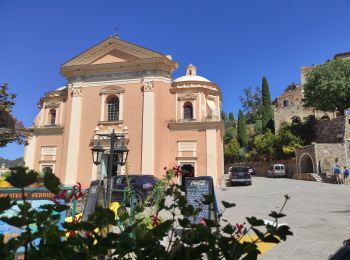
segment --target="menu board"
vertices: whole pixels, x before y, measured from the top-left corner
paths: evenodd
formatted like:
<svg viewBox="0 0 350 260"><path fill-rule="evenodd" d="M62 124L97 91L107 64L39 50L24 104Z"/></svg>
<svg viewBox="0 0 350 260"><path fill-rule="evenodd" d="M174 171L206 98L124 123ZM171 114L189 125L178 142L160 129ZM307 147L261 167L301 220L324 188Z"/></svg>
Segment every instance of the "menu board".
<svg viewBox="0 0 350 260"><path fill-rule="evenodd" d="M190 222L197 224L203 219L211 219L216 218L216 214L213 214L213 210L216 210L215 201L208 205L203 204L204 199L203 195L210 195L215 198L213 183L212 177L208 176L203 177L187 177L185 180L185 194L188 204L193 206L195 209L200 208L200 212L195 216L190 218Z"/></svg>
<svg viewBox="0 0 350 260"><path fill-rule="evenodd" d="M98 206L106 207L105 197L105 193L104 184L103 180L96 180L91 182L86 202L84 208L84 210L82 218L83 221L87 221L89 216L94 212L95 208L98 204Z"/></svg>

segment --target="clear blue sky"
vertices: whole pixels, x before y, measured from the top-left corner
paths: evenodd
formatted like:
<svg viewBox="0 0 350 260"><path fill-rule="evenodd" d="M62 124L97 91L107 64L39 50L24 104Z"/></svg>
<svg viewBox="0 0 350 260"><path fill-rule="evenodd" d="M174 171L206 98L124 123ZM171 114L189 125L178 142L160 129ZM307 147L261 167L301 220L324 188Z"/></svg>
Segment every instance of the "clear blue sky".
<svg viewBox="0 0 350 260"><path fill-rule="evenodd" d="M186 66L191 62L197 66L198 74L206 77L220 86L223 94L223 111L236 113L240 107L239 97L246 86L260 86L262 76L266 76L269 82L272 98L278 96L290 82L300 82L300 67L324 62L336 53L350 51L350 0L235 0L219 1L195 0L123 1L111 0L97 1L47 0L37 1L1 0L0 5L0 82L8 82L11 91L18 94L17 103L14 110L15 116L24 122L25 126L30 126L38 110L36 105L43 93L64 85L66 80L59 74L60 65L64 62L111 35L114 27L119 27L120 38L172 56L180 65L173 77L182 75ZM6 148L0 148L0 156L13 159L23 155L23 147L10 145Z"/></svg>

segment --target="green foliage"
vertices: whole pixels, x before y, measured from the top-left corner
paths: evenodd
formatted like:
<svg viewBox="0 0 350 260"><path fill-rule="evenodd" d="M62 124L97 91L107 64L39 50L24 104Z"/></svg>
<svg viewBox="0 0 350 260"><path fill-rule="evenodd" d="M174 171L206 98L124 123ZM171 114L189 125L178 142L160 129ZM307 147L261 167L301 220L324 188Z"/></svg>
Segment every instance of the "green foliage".
<svg viewBox="0 0 350 260"><path fill-rule="evenodd" d="M303 101L305 107L311 107L317 110L324 111L339 111L342 115L345 109L350 108L350 62L349 58L344 60L333 60L312 68L306 75L306 82L304 85L304 96Z"/></svg>
<svg viewBox="0 0 350 260"><path fill-rule="evenodd" d="M275 140L276 141L275 146L277 157L282 158L288 158L294 155L296 149L301 147L303 144L302 140L298 137L294 135L291 131L289 126L283 123L279 130Z"/></svg>
<svg viewBox="0 0 350 260"><path fill-rule="evenodd" d="M0 86L0 147L5 147L9 143L16 142L19 144L25 144L26 138L30 133L29 129L24 128L23 124L15 118L11 114L13 106L15 105L14 99L16 98L16 95L8 92L8 85L9 84L5 83Z"/></svg>
<svg viewBox="0 0 350 260"><path fill-rule="evenodd" d="M302 141L303 145L308 145L312 143L315 139L315 126L316 120L314 116L310 116L301 122L295 123L288 125L289 130L296 136L298 136Z"/></svg>
<svg viewBox="0 0 350 260"><path fill-rule="evenodd" d="M222 109L221 112L221 116L220 114L221 118L221 119L224 123L225 129L228 125L228 120L227 115Z"/></svg>
<svg viewBox="0 0 350 260"><path fill-rule="evenodd" d="M61 183L59 178L57 177L52 173L45 173L44 176L44 186L50 191L54 194L58 194L60 190Z"/></svg>
<svg viewBox="0 0 350 260"><path fill-rule="evenodd" d="M273 134L272 133L270 129L268 129L264 134L258 135L256 136L254 140L254 144L256 148L257 154L264 160L272 159L272 158L274 155L275 154L274 145L276 141L276 136Z"/></svg>
<svg viewBox="0 0 350 260"><path fill-rule="evenodd" d="M23 188L31 185L35 183L38 183L38 173L25 167L18 166L13 169L11 173L6 179L6 181L10 183L13 187L18 188Z"/></svg>
<svg viewBox="0 0 350 260"><path fill-rule="evenodd" d="M251 87L249 87L244 89L244 96L240 96L240 100L242 105L243 110L245 114L247 123L250 124L254 124L257 120L261 119L262 94L260 87L256 87L255 92L253 91Z"/></svg>
<svg viewBox="0 0 350 260"><path fill-rule="evenodd" d="M150 212L151 227L144 225L143 218L139 218L131 225L129 213L124 211L125 216L116 215L111 210L100 207L96 207L95 211L87 221L63 223L64 230L59 228L60 213L68 207L58 204L40 206L40 209L34 209L26 198L22 187L23 202L11 201L7 198L0 199L0 214L14 205L19 207L19 211L11 217L0 217L2 221L14 226L23 228L23 233L4 242L4 236L0 236L0 259L14 259L17 248L24 247L24 259L225 259L257 259L260 252L255 244L262 241L274 243L279 243L292 234L287 226L278 227L278 220L285 216L282 211L289 197L285 196L285 201L279 212L271 212L270 216L275 219L272 225L254 217L246 218L252 227L244 227L244 224L232 224L226 220L220 222L204 219L205 224L192 224L190 221L199 211L188 204L179 185L170 182L174 176L173 170L167 170L164 183L168 183L162 198L157 205L157 211L153 212L143 207L140 212L144 217ZM20 188L25 183L31 183L24 173L38 175L32 171L18 169L15 186ZM259 237L255 241L242 242L242 237L246 235L253 232ZM59 182L55 179L46 181L50 186L51 190L59 189ZM234 203L222 201L224 207L222 214L228 208L235 207ZM211 203L213 199L207 196L203 199L203 203ZM67 239L62 239L69 230L70 235ZM163 220L158 215L164 212ZM35 239L39 239L39 243L33 244ZM55 176L47 175L48 180ZM124 229L118 228L124 224ZM165 204L165 195L168 199ZM36 228L32 229L33 224Z"/></svg>
<svg viewBox="0 0 350 260"><path fill-rule="evenodd" d="M263 76L262 83L262 127L263 131L267 131L268 129L273 130L273 112L271 104L271 100L269 88L267 79L264 77Z"/></svg>
<svg viewBox="0 0 350 260"><path fill-rule="evenodd" d="M232 138L228 144L224 146L224 153L225 161L227 162L231 162L235 161L238 157L239 156L240 146L236 138Z"/></svg>
<svg viewBox="0 0 350 260"><path fill-rule="evenodd" d="M235 121L234 116L232 112L229 113L228 122L228 127L235 127Z"/></svg>
<svg viewBox="0 0 350 260"><path fill-rule="evenodd" d="M242 110L240 110L238 116L238 126L237 130L238 140L240 144L242 147L246 147L248 143L247 128L245 118L243 114Z"/></svg>
<svg viewBox="0 0 350 260"><path fill-rule="evenodd" d="M294 156L295 150L303 145L303 141L299 137L294 135L290 130L290 126L286 124L282 124L276 136L268 128L268 131L261 135L256 136L254 140L254 144L256 148L257 154L264 160L269 160L273 158L280 159L286 159Z"/></svg>
<svg viewBox="0 0 350 260"><path fill-rule="evenodd" d="M11 112L13 107L15 104L14 99L16 98L16 94L10 93L8 91L8 85L9 84L5 83L4 84L0 86L0 111L6 111Z"/></svg>
<svg viewBox="0 0 350 260"><path fill-rule="evenodd" d="M233 138L236 138L237 134L237 129L235 127L231 126L227 128L226 127L224 138L224 144L228 144Z"/></svg>

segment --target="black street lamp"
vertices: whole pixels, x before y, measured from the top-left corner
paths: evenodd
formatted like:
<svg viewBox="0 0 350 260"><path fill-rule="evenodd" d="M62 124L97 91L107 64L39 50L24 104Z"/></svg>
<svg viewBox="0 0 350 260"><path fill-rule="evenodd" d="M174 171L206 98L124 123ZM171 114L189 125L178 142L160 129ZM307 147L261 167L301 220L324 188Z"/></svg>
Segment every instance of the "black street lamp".
<svg viewBox="0 0 350 260"><path fill-rule="evenodd" d="M111 181L113 174L113 169L116 168L112 166L116 166L121 165L122 167L126 163L129 150L124 144L125 138L125 134L116 134L113 128L112 134L96 134L97 136L110 141L110 149L108 162L107 177L107 183L106 202L109 207L111 200ZM103 148L99 143L91 149L92 151L93 161L96 166L101 163L103 156L105 150ZM118 140L122 141L122 145L115 147Z"/></svg>
<svg viewBox="0 0 350 260"><path fill-rule="evenodd" d="M90 150L92 151L93 162L95 165L99 165L101 163L105 149L101 146L99 142L98 141L97 145L93 146L94 147Z"/></svg>
<svg viewBox="0 0 350 260"><path fill-rule="evenodd" d="M117 165L119 165L118 164L122 166L126 164L128 153L129 151L127 147L123 144L115 149L114 154L114 160Z"/></svg>

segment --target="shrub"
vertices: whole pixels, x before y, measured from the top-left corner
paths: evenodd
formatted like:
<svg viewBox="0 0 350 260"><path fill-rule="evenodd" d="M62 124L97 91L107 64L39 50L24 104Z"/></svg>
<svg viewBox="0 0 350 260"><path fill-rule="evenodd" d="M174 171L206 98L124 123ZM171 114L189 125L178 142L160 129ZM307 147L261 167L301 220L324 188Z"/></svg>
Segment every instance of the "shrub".
<svg viewBox="0 0 350 260"><path fill-rule="evenodd" d="M162 183L169 186L160 189L161 193L151 210L141 205L136 208L138 217L134 223L130 225L130 215L127 210L116 216L112 210L96 206L95 212L89 216L88 221L75 221L63 224L64 229L69 230L71 234L67 239L63 239L66 232L59 225L59 213L67 209L67 205L55 204L42 206L38 209L32 208L25 195L25 187L37 182L37 173L25 168L17 168L7 179L13 186L21 189L23 199L21 203L5 198L0 198L0 214L16 205L19 207L19 211L12 217L1 217L1 220L13 226L24 229L20 235L5 242L2 234L0 238L0 259L13 259L16 252L20 247L24 248L25 259L91 259L111 257L117 259L256 259L259 253L256 242L278 243L292 234L287 226L278 226L278 220L285 216L282 212L289 197L285 195L285 201L279 212L272 211L270 216L276 220L271 224L264 224L264 221L255 217L248 217L247 222L252 226L246 227L242 224L233 224L224 219L225 210L236 205L232 203L221 201L224 209L219 215L222 221L216 222L205 218L198 224L192 224L191 220L199 211L188 204L183 193L182 187L172 182L174 175L180 174L177 167L167 171ZM60 182L58 178L49 172L44 177L44 185L55 194L60 194ZM254 232L258 237L253 241L245 241L241 239L249 232ZM205 204L212 203L213 199L206 196L201 203ZM150 221L145 227L144 219L148 216ZM169 216L160 217L163 212L167 212ZM123 229L117 227L128 222ZM31 229L34 224L37 229Z"/></svg>

